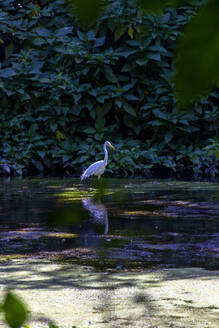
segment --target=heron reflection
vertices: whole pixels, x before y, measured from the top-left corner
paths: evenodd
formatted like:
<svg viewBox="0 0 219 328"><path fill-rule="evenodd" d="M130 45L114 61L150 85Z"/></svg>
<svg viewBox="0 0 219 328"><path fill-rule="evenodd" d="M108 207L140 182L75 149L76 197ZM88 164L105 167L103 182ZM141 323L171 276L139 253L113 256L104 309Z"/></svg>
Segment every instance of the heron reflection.
<svg viewBox="0 0 219 328"><path fill-rule="evenodd" d="M109 229L108 213L106 208L103 203L99 202L101 201L96 201L90 198L86 198L88 199L82 199L82 201L84 208L88 210L90 212L92 221L95 224L99 226L104 225L104 234L107 234Z"/></svg>

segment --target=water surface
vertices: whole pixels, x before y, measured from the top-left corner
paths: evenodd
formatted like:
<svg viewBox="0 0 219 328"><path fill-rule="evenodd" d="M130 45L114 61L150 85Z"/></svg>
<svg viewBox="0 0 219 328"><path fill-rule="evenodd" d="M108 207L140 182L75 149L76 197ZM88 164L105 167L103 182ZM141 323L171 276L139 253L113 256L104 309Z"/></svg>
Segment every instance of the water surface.
<svg viewBox="0 0 219 328"><path fill-rule="evenodd" d="M184 267L194 266L216 270L219 266L218 256L219 242L219 185L210 183L145 180L141 179L103 179L98 186L96 179L87 181L81 185L80 179L62 178L28 178L22 179L1 180L0 193L0 258L21 257L44 257L53 259L72 260L87 263L93 263L101 267L110 267L120 269L164 266L165 267Z"/></svg>

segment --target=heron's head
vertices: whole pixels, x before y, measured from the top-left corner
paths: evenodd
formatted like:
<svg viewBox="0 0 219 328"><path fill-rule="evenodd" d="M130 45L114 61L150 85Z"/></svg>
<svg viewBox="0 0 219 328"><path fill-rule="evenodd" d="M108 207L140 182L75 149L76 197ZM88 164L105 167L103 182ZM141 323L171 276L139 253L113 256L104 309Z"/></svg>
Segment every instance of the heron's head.
<svg viewBox="0 0 219 328"><path fill-rule="evenodd" d="M109 147L114 150L115 150L115 147L113 146L112 145L109 141L106 141L104 145Z"/></svg>

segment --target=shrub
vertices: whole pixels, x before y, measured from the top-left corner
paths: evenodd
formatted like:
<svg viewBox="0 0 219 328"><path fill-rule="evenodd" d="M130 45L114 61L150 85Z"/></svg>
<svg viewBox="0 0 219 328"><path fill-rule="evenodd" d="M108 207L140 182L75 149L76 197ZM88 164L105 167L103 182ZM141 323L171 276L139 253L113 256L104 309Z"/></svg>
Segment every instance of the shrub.
<svg viewBox="0 0 219 328"><path fill-rule="evenodd" d="M0 56L1 60L0 77L1 120L0 141L1 164L6 165L16 174L54 173L77 174L99 156L104 141L109 139L120 151L110 155L109 170L121 175L156 175L166 167L167 175L195 175L199 177L204 173L214 176L217 169L216 152L218 148L217 135L217 107L219 92L215 90L186 113L177 113L173 97L173 65L172 61L176 40L182 28L195 12L195 8L190 6L167 10L161 16L143 15L138 11L133 1L110 1L106 11L93 28L87 31L82 29L68 8L65 0L18 1L7 0L0 3Z"/></svg>

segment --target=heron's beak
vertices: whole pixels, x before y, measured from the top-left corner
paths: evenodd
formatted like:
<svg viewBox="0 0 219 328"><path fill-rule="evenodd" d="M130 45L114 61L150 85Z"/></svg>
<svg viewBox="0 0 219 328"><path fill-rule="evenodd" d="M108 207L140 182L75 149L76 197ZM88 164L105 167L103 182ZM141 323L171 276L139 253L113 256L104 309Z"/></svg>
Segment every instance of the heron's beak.
<svg viewBox="0 0 219 328"><path fill-rule="evenodd" d="M110 144L110 148L114 150L115 150L115 147Z"/></svg>

